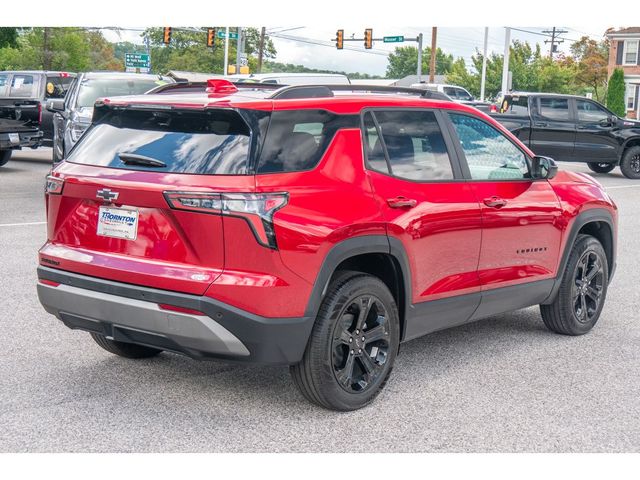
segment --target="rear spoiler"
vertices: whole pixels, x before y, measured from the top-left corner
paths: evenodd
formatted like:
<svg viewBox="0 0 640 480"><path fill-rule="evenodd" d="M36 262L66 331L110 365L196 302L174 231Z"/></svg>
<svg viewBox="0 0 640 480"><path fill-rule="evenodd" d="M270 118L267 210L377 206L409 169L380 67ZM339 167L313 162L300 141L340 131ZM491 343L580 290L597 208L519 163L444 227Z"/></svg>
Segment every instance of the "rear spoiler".
<svg viewBox="0 0 640 480"><path fill-rule="evenodd" d="M158 86L145 93L148 94L172 94L195 93L205 93L208 86L208 82L177 82L175 83L170 83ZM283 87L282 85L250 82L230 82L239 90L275 90Z"/></svg>

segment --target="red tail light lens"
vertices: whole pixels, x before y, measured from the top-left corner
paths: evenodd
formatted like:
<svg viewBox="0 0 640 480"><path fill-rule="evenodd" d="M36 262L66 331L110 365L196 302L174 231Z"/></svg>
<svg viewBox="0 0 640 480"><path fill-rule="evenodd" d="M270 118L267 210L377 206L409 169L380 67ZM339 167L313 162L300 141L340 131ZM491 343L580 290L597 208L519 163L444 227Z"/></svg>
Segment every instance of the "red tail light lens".
<svg viewBox="0 0 640 480"><path fill-rule="evenodd" d="M57 287L61 284L47 279L41 279L43 278L39 279L39 282L45 285L51 286L53 287Z"/></svg>
<svg viewBox="0 0 640 480"><path fill-rule="evenodd" d="M64 184L64 180L58 178L51 175L46 176L45 193L51 195L60 195L62 192Z"/></svg>
<svg viewBox="0 0 640 480"><path fill-rule="evenodd" d="M493 113L497 113L497 107L495 105L491 105L490 108L490 112Z"/></svg>
<svg viewBox="0 0 640 480"><path fill-rule="evenodd" d="M288 193L223 193L179 192L165 192L165 196L170 206L175 209L196 211L205 213L239 217L245 219L251 228L257 241L262 245L269 248L277 249L277 245L273 225L273 216L275 212L285 206L288 201Z"/></svg>
<svg viewBox="0 0 640 480"><path fill-rule="evenodd" d="M40 103L38 103L38 124L42 125L42 104Z"/></svg>

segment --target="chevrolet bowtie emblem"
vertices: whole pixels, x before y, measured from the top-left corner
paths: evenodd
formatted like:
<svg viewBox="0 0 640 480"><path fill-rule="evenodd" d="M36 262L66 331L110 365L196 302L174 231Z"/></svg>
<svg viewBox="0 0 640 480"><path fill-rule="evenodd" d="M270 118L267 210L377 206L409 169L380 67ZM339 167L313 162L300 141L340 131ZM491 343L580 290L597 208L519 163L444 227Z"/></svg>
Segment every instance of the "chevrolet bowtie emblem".
<svg viewBox="0 0 640 480"><path fill-rule="evenodd" d="M119 194L118 192L114 192L109 189L104 188L106 189L97 190L96 197L100 198L108 202L112 202L118 198Z"/></svg>

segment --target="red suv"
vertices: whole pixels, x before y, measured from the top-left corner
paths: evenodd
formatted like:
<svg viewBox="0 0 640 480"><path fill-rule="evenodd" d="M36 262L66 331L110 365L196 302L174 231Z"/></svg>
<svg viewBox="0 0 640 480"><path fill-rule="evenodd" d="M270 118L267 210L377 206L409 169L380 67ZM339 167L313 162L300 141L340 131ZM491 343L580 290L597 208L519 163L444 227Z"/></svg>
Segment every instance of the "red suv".
<svg viewBox="0 0 640 480"><path fill-rule="evenodd" d="M73 329L85 330L105 350L127 358L151 357L165 350L194 357L289 365L295 382L307 399L329 409L352 410L369 404L386 384L401 343L438 330L539 303L544 324L554 332L575 336L588 332L598 320L615 267L617 208L600 184L587 175L558 171L551 158L537 157L496 121L472 108L437 98L437 93L420 90L348 86L281 87L275 90L217 80L204 90L99 100L90 129L46 181L48 240L39 252L38 295L45 309Z"/></svg>

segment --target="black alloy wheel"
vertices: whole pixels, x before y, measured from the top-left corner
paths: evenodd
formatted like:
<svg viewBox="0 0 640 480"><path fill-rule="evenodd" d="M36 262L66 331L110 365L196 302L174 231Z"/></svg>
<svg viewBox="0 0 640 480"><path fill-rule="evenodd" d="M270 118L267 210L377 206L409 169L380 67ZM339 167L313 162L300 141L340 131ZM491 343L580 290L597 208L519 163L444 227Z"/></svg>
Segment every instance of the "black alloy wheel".
<svg viewBox="0 0 640 480"><path fill-rule="evenodd" d="M588 163L587 165L590 170L597 173L608 173L612 171L615 167L616 165L612 163Z"/></svg>
<svg viewBox="0 0 640 480"><path fill-rule="evenodd" d="M384 370L390 348L388 314L381 300L373 295L361 295L350 301L343 310L335 326L332 347L332 365L335 377L342 388L349 392L362 392L374 385Z"/></svg>
<svg viewBox="0 0 640 480"><path fill-rule="evenodd" d="M595 315L599 313L603 294L604 275L604 268L603 261L595 251L586 251L577 263L574 276L575 280L572 296L574 304L574 314L577 320L582 323L590 323L593 319Z"/></svg>

